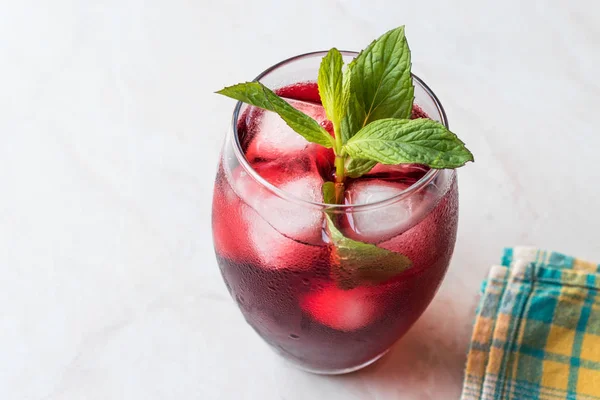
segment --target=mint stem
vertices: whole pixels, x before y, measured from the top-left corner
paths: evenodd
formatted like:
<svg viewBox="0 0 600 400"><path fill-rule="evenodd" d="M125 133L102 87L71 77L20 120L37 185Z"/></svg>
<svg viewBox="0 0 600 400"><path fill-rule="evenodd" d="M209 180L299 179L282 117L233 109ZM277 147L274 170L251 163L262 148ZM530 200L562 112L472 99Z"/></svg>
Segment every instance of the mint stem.
<svg viewBox="0 0 600 400"><path fill-rule="evenodd" d="M335 161L335 196L336 204L341 204L344 200L345 184L344 186L345 176L345 157L340 155L340 153L336 150ZM337 136L336 138L336 144L337 142Z"/></svg>
<svg viewBox="0 0 600 400"><path fill-rule="evenodd" d="M345 166L345 156L342 149L343 147L343 143L342 136L340 130L339 124L334 124L334 133L335 141L334 145L336 177L335 194L337 204L341 204L344 200L344 196Z"/></svg>
<svg viewBox="0 0 600 400"><path fill-rule="evenodd" d="M345 177L345 157L344 157L337 155L335 157L336 179L336 183L344 183Z"/></svg>

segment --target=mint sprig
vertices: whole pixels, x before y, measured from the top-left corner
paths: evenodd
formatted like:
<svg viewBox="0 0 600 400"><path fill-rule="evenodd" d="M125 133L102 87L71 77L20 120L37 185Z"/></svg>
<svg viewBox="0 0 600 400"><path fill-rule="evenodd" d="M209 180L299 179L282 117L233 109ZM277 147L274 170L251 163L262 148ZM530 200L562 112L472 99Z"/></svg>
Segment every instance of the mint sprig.
<svg viewBox="0 0 600 400"><path fill-rule="evenodd" d="M414 97L414 90L411 73L411 56L403 25L386 33L369 45L344 70L342 54L336 49L331 49L321 62L318 77L319 93L328 118L332 121L334 132L333 137L313 119L299 111L259 82L244 83L222 89L219 93L261 108L278 113L290 127L308 140L334 150L335 156L335 170L336 192L336 204L343 199L343 186L346 176L356 178L367 172L377 163L391 164L408 163L418 163L434 168L457 168L472 160L473 156L460 139L442 124L431 120L410 120Z"/></svg>
<svg viewBox="0 0 600 400"><path fill-rule="evenodd" d="M416 163L439 169L460 167L473 160L473 155L459 138L442 124L428 119L410 120L414 98L414 89L411 72L411 56L403 25L386 33L369 45L344 69L343 56L336 48L331 49L322 60L318 75L319 94L328 119L332 122L334 133L333 137L312 118L297 110L259 82L243 83L222 89L218 93L266 110L276 112L291 128L309 141L333 149L335 156L335 182L327 182L323 184L324 203L339 204L343 202L346 176L357 178L371 170L378 163L389 164ZM328 213L326 220L330 238L335 248L333 253L337 260L336 278L340 286L349 288L364 282L379 283L410 267L412 262L403 255L345 237L335 224L334 216Z"/></svg>

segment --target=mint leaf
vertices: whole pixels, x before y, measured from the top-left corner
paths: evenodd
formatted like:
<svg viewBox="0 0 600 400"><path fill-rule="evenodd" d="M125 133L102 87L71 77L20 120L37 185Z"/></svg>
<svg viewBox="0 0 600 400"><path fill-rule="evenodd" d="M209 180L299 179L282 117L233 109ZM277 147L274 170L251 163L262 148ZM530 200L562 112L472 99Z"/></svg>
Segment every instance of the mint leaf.
<svg viewBox="0 0 600 400"><path fill-rule="evenodd" d="M343 143L345 143L356 133L363 127L364 117L364 111L357 99L355 93L350 93L347 100L346 107L346 114L345 114L341 124L341 130Z"/></svg>
<svg viewBox="0 0 600 400"><path fill-rule="evenodd" d="M276 113L295 131L311 142L319 144L327 148L333 147L333 139L330 134L313 119L307 115L296 109L269 89L259 82L247 82L224 88L217 93Z"/></svg>
<svg viewBox="0 0 600 400"><path fill-rule="evenodd" d="M349 177L353 178L357 178L365 174L371 170L378 162L366 159L356 159L352 158L346 167L346 172Z"/></svg>
<svg viewBox="0 0 600 400"><path fill-rule="evenodd" d="M432 168L454 168L462 166L467 162L474 160L472 154L458 137L441 124L429 119L402 120L390 118L372 122L363 128L347 142L344 148L351 157L359 159L366 159L385 164L415 163L427 165Z"/></svg>
<svg viewBox="0 0 600 400"><path fill-rule="evenodd" d="M322 104L326 112L327 117L333 124L335 133L338 134L340 123L345 111L343 101L343 76L342 69L344 62L341 54L336 48L332 48L322 60L318 75L318 88Z"/></svg>
<svg viewBox="0 0 600 400"><path fill-rule="evenodd" d="M407 257L401 254L392 252L374 245L360 242L348 238L336 227L334 219L338 216L332 212L325 212L327 227L333 246L332 257L335 262L331 274L341 288L346 289L351 289L363 284L378 284L384 282L412 266L412 261ZM324 203L335 204L335 183L326 181L322 186Z"/></svg>
<svg viewBox="0 0 600 400"><path fill-rule="evenodd" d="M349 67L351 74L351 86L361 110L361 114L352 117L362 121L360 127L366 126L369 122L384 118L409 118L411 114L414 96L414 90L411 73L411 55L405 35L404 25L386 33L372 43L359 54ZM356 133L357 130L349 134Z"/></svg>
<svg viewBox="0 0 600 400"><path fill-rule="evenodd" d="M342 289L350 289L363 284L378 284L386 281L411 267L413 262L406 256L373 245L352 240L346 237L337 229L331 216L326 214L327 226L334 247L332 256L336 263L332 275Z"/></svg>
<svg viewBox="0 0 600 400"><path fill-rule="evenodd" d="M356 95L352 90L351 83L352 68L350 63L343 73L343 85L342 89L343 95L343 104L344 114L341 123L341 129L342 143L346 143L353 135L361 129L363 125L365 112L357 100Z"/></svg>

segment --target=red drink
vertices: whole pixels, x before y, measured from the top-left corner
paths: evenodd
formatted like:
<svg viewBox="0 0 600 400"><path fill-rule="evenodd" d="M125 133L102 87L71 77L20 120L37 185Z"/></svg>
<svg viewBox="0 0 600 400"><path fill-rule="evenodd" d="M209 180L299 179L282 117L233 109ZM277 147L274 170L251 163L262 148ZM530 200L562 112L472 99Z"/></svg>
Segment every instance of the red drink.
<svg viewBox="0 0 600 400"><path fill-rule="evenodd" d="M322 204L321 185L334 177L333 152L310 143L289 129L276 114L243 105L234 118L236 127L226 143L217 175L213 203L213 230L217 259L229 291L238 304L247 321L261 337L287 359L308 370L325 373L340 373L357 369L377 359L408 330L429 304L444 276L452 254L456 235L458 208L458 196L455 171L451 170L433 171L419 165L377 166L369 173L357 179L346 181L346 204L327 208ZM379 284L361 284L351 288L340 285L335 273L339 261L325 224L325 208L331 212L344 236L407 256L413 263L411 268ZM316 84L306 83L285 86L277 91L295 107L310 115L329 130L330 125L320 104ZM415 80L418 104L420 90L429 115L442 109L422 82ZM427 114L417 106L412 114L421 117ZM440 115L431 115L444 120L443 110Z"/></svg>

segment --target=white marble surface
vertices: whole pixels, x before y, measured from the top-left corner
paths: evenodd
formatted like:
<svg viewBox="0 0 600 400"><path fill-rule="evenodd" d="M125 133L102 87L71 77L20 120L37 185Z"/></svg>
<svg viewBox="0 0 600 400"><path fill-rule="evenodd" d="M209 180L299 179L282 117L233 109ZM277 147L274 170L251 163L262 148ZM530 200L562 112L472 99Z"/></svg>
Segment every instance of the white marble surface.
<svg viewBox="0 0 600 400"><path fill-rule="evenodd" d="M0 399L129 399L377 399L457 399L477 291L489 265L498 261L503 246L518 244L537 245L600 261L599 163L600 132L596 121L600 104L600 3L595 1L414 1L399 0L207 1L0 1L0 188ZM405 23L413 52L414 69L442 99L452 125L475 153L477 162L460 171L461 211L458 243L447 279L428 311L386 359L360 373L341 377L321 377L294 370L273 355L244 321L223 285L213 255L210 233L211 188L220 144L234 103L211 93L222 86L251 78L266 67L292 55L333 46L358 50L387 29Z"/></svg>

